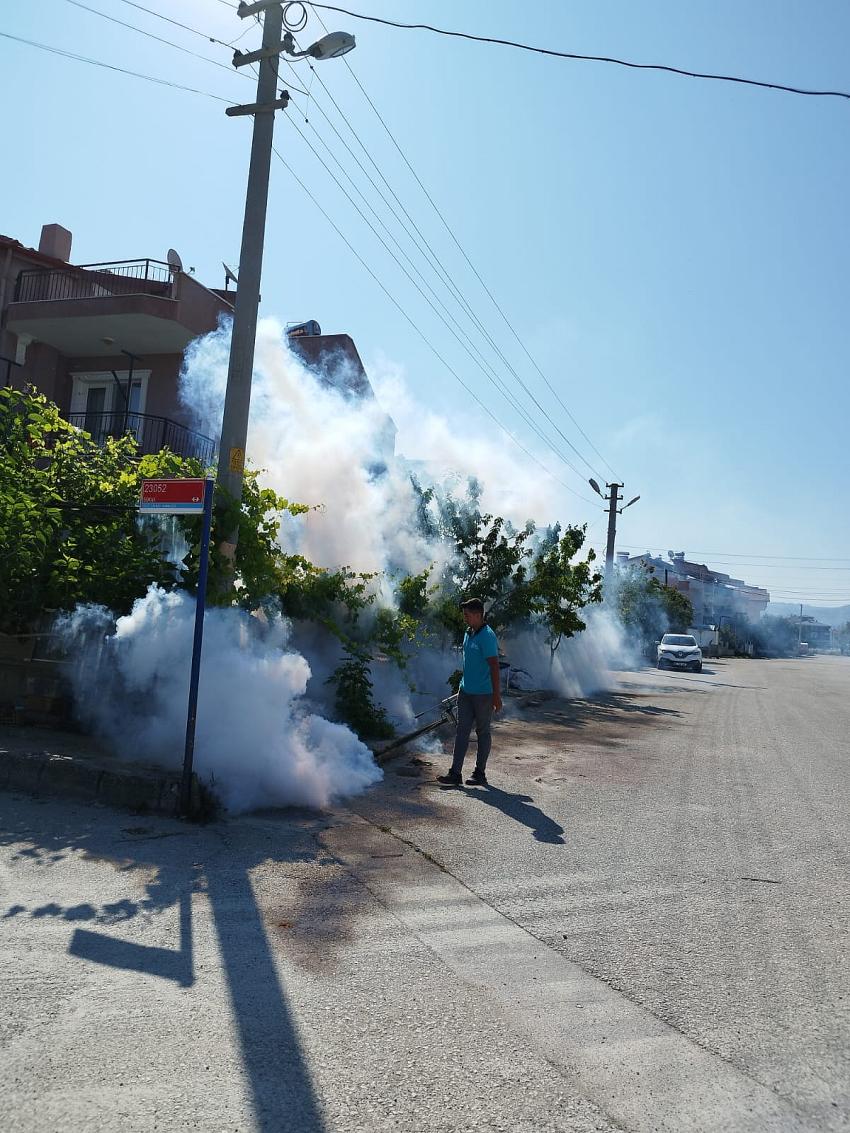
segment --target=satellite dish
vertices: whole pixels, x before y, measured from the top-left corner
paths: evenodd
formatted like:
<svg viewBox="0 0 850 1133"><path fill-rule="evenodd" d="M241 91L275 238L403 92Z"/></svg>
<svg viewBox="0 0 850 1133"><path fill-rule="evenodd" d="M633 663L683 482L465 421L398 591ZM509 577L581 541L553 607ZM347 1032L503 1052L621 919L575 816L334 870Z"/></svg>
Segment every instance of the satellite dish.
<svg viewBox="0 0 850 1133"><path fill-rule="evenodd" d="M668 559L673 560L675 556L673 550L668 550L667 555L668 553Z"/></svg>
<svg viewBox="0 0 850 1133"><path fill-rule="evenodd" d="M182 260L177 251L172 248L168 250L167 257L167 261L170 267L176 272L183 271L183 265Z"/></svg>
<svg viewBox="0 0 850 1133"><path fill-rule="evenodd" d="M238 285L238 276L235 271L224 262L222 260L222 265L225 271L225 290L229 290L228 286L230 282Z"/></svg>

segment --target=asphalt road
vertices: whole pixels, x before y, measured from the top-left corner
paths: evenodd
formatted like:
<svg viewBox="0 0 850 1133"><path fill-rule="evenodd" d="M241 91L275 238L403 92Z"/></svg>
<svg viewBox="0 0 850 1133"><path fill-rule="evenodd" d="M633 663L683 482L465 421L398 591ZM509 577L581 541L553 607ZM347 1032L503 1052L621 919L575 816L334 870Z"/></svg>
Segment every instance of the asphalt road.
<svg viewBox="0 0 850 1133"><path fill-rule="evenodd" d="M774 1093L811 1130L847 1130L850 1122L850 658L815 657L797 660L709 662L701 674L654 671L621 675L622 690L594 702L544 703L522 727L508 720L496 730L488 790L447 791L419 782L409 795L410 811L398 813L396 797L385 787L356 806L373 821L390 823L513 922L713 1055ZM412 804L424 795L437 800L445 822Z"/></svg>
<svg viewBox="0 0 850 1133"><path fill-rule="evenodd" d="M848 974L848 658L711 663L702 674L620 673L620 691L592 701L550 702L496 728L490 790L443 790L433 780L443 757L404 754L390 766L385 782L348 808L324 814L270 813L200 828L67 803L0 795L0 1083L8 1125L21 1131L286 1130L310 1133L386 1130L639 1131L759 1133L850 1129Z"/></svg>

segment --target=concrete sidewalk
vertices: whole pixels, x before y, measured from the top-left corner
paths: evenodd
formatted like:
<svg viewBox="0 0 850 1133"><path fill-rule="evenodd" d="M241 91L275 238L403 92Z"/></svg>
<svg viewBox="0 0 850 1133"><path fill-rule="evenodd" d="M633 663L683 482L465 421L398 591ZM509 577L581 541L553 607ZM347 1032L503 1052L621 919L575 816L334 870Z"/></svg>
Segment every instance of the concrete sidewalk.
<svg viewBox="0 0 850 1133"><path fill-rule="evenodd" d="M611 1121L551 1059L517 1030L502 1006L458 974L358 877L327 841L350 833L363 842L347 811L324 815L289 812L200 826L157 817L140 821L106 808L5 794L0 797L0 1076L7 1124L22 1133L146 1133L190 1129L268 1133L437 1133L487 1131L526 1133L612 1133L621 1126ZM378 869L420 856L380 833L376 843L360 849Z"/></svg>

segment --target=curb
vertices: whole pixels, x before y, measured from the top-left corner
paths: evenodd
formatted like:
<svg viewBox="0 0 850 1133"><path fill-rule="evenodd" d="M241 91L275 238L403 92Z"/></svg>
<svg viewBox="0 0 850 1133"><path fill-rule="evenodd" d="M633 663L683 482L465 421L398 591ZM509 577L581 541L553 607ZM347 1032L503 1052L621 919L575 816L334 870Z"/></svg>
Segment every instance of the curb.
<svg viewBox="0 0 850 1133"><path fill-rule="evenodd" d="M110 768L93 761L45 751L0 751L0 789L21 792L38 796L51 795L98 803L135 812L175 817L179 802L180 776L153 768L123 767L119 764ZM217 803L210 791L193 775L189 818L207 818L216 808Z"/></svg>

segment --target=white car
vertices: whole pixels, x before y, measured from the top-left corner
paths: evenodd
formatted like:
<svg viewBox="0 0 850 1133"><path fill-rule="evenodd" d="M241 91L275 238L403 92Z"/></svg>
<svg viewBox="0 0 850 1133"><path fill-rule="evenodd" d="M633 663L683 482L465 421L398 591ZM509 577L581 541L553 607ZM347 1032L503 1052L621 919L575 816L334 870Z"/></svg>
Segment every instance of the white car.
<svg viewBox="0 0 850 1133"><path fill-rule="evenodd" d="M657 647L657 668L662 669L667 666L690 669L696 672L702 672L702 652L695 639L692 635L670 634L665 634Z"/></svg>

